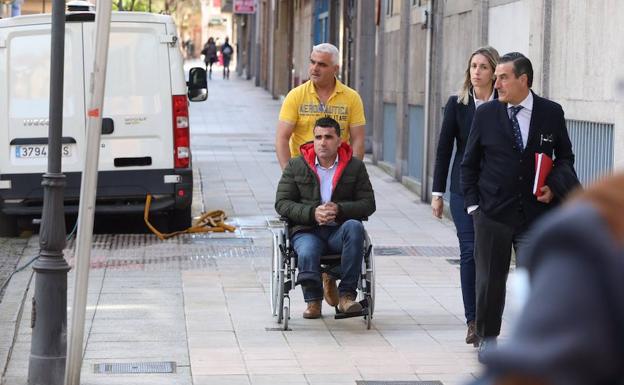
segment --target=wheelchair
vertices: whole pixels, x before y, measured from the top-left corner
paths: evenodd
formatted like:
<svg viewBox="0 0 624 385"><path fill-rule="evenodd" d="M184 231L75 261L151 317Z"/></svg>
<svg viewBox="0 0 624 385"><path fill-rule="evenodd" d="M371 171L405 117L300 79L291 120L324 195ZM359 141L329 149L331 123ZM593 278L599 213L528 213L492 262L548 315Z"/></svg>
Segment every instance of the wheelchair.
<svg viewBox="0 0 624 385"><path fill-rule="evenodd" d="M290 317L290 291L294 289L296 284L297 256L289 236L289 225L287 220L280 218L284 227L273 231L273 246L272 265L270 281L270 303L273 316L277 316L277 323L282 325L284 330L288 330L288 324ZM362 306L362 311L354 313L341 313L336 305L334 319L341 319L355 317L363 317L366 323L367 330L371 328L374 309L375 293L375 279L373 246L370 238L365 229L362 266L360 278L358 282L358 301ZM341 278L340 273L341 258L340 254L321 255L321 264L320 269L321 273L326 273L337 279Z"/></svg>

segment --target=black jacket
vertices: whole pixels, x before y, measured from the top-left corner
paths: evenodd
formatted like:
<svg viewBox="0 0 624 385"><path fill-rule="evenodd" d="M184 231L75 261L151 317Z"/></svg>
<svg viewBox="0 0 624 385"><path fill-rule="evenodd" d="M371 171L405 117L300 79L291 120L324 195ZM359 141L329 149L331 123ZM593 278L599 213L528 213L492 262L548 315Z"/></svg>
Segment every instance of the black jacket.
<svg viewBox="0 0 624 385"><path fill-rule="evenodd" d="M482 105L475 114L461 167L461 184L465 199L465 208L476 204L489 218L520 228L527 226L542 214L554 206L556 202L546 204L539 202L532 192L535 169L535 153L543 152L554 159L554 166L546 182L559 199L565 196L577 183L556 184L550 182L572 179L576 181L576 174L573 167L574 157L564 118L564 112L559 104L533 94L534 101L527 144L523 152L515 150L511 124L505 103L495 100Z"/></svg>
<svg viewBox="0 0 624 385"><path fill-rule="evenodd" d="M300 146L301 156L291 158L283 172L277 188L275 206L277 213L289 219L292 223L291 234L318 226L315 217L315 210L321 203L321 197L319 177L315 169L315 156L313 143L309 142ZM360 159L352 157L352 149L344 141L338 151L339 161L334 177L331 201L338 205L338 215L335 222L340 223L350 219L364 220L376 210L374 192L365 165Z"/></svg>
<svg viewBox="0 0 624 385"><path fill-rule="evenodd" d="M469 97L468 106L458 102L458 95L453 95L448 100L444 109L444 116L437 146L435 167L434 169L432 191L446 193L446 186L449 167L453 153L454 143L457 147L451 172L450 189L451 192L461 194L460 177L460 165L463 157L475 110L475 104L472 96Z"/></svg>

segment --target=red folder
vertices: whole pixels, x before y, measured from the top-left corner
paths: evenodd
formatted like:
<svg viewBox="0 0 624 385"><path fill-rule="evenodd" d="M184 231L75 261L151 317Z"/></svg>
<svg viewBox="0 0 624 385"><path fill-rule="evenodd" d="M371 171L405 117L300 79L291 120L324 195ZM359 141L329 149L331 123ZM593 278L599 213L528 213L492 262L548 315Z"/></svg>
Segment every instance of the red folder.
<svg viewBox="0 0 624 385"><path fill-rule="evenodd" d="M552 169L553 165L553 160L547 155L543 153L535 153L535 175L533 189L533 194L538 197L542 195L541 188L545 185L546 179Z"/></svg>

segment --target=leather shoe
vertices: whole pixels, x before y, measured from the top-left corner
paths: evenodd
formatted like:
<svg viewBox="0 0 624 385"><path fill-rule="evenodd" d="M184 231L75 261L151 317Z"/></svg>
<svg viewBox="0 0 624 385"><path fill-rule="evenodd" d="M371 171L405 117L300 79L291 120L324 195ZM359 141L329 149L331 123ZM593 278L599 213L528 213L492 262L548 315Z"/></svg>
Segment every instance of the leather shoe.
<svg viewBox="0 0 624 385"><path fill-rule="evenodd" d="M323 273L322 276L323 288L324 294L324 298L328 305L335 307L339 304L339 299L338 290L336 284L336 280L327 273Z"/></svg>
<svg viewBox="0 0 624 385"><path fill-rule="evenodd" d="M476 347L479 343L479 338L476 333L476 324L474 320L468 322L467 327L467 333L465 341L468 344L472 344Z"/></svg>
<svg viewBox="0 0 624 385"><path fill-rule="evenodd" d="M305 311L303 313L303 318L310 319L316 319L321 317L321 308L322 304L321 300L317 300L313 301L307 302L307 307Z"/></svg>
<svg viewBox="0 0 624 385"><path fill-rule="evenodd" d="M355 296L351 294L346 294L339 297L339 303L338 307L341 312L346 313L352 313L359 312L363 309L359 302L355 302Z"/></svg>

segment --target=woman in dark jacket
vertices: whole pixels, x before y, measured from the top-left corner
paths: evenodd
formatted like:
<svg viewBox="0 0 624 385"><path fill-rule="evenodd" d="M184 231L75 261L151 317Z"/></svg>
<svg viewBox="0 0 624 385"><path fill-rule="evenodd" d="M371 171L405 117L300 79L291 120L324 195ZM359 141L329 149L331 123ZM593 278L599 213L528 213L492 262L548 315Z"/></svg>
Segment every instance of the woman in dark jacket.
<svg viewBox="0 0 624 385"><path fill-rule="evenodd" d="M499 59L499 53L492 47L482 47L473 52L469 58L463 85L458 94L450 97L446 105L438 143L433 183L432 200L431 204L434 217L442 218L443 209L443 195L446 190L446 183L454 145L456 149L451 175L450 193L451 191L450 207L460 245L460 272L462 293L467 327L466 343L477 345L479 340L475 333L475 266L473 257L474 243L474 229L472 219L464 210L464 200L461 190L459 178L460 167L475 111L480 105L496 97L494 86L495 79L494 71Z"/></svg>
<svg viewBox="0 0 624 385"><path fill-rule="evenodd" d="M213 37L209 37L209 38L201 52L204 56L204 60L210 79L212 72L212 66L217 60L217 49L216 44Z"/></svg>

